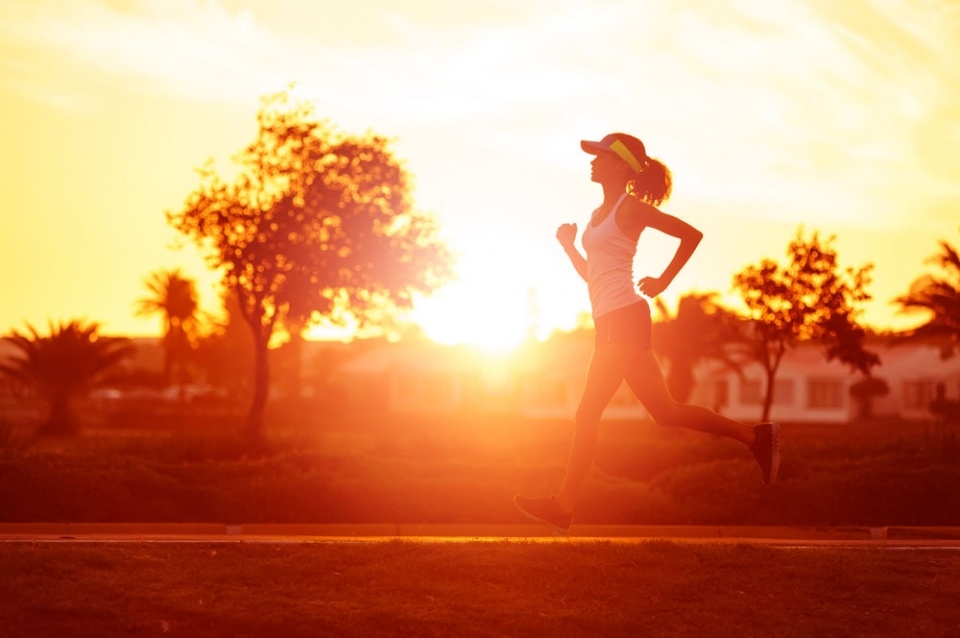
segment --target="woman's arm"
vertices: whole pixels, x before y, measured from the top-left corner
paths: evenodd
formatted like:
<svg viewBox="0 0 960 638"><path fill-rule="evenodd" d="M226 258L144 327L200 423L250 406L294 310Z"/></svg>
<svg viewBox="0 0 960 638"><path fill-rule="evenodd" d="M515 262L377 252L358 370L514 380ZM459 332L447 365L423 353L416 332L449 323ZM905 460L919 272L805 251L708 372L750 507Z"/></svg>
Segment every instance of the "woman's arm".
<svg viewBox="0 0 960 638"><path fill-rule="evenodd" d="M576 247L575 242L577 234L577 225L568 223L560 226L556 233L556 237L564 249L573 266L584 281L587 279L587 267L586 260Z"/></svg>
<svg viewBox="0 0 960 638"><path fill-rule="evenodd" d="M644 214L644 226L653 228L679 239L680 243L672 259L660 277L645 277L638 282L638 288L640 292L649 297L654 298L665 290L688 261L703 238L703 233L694 227L676 217L667 214L649 205Z"/></svg>

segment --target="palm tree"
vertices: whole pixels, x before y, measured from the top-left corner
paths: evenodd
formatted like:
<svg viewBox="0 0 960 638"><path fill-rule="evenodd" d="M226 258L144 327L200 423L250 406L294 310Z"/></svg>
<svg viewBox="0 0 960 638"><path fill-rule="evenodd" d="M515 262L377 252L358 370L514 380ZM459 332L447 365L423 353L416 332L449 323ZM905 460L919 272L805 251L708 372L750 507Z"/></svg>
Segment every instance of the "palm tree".
<svg viewBox="0 0 960 638"><path fill-rule="evenodd" d="M655 350L670 363L666 377L668 388L675 399L680 402L688 401L695 386L694 369L697 364L709 358L722 362L738 372L739 366L730 355L726 346L735 339L735 329L736 317L714 301L716 292L702 294L690 294L680 297L676 314L672 317L660 297L655 300L656 308L661 319L653 326L653 345Z"/></svg>
<svg viewBox="0 0 960 638"><path fill-rule="evenodd" d="M131 354L133 349L128 339L117 337L106 337L99 335L99 324L73 320L66 324L50 325L50 334L42 337L29 323L26 333L12 330L5 338L20 351L19 355L8 358L7 362L0 363L0 372L34 389L50 406L49 416L39 429L41 434L68 434L77 432L78 424L72 402L96 387L111 380L109 373L122 359Z"/></svg>
<svg viewBox="0 0 960 638"><path fill-rule="evenodd" d="M927 311L931 316L927 322L906 334L907 338L919 340L932 340L940 343L945 356L952 356L954 349L960 347L960 253L946 241L940 240L941 252L931 257L928 261L937 265L945 272L939 276L926 274L916 279L911 285L908 293L895 299L904 312Z"/></svg>
<svg viewBox="0 0 960 638"><path fill-rule="evenodd" d="M163 381L169 386L174 380L176 370L176 381L181 381L184 361L196 336L198 320L198 306L196 286L194 280L183 276L179 269L154 271L144 283L151 294L137 301L136 316L146 316L161 315L163 320L163 332L162 343L164 355L163 370Z"/></svg>

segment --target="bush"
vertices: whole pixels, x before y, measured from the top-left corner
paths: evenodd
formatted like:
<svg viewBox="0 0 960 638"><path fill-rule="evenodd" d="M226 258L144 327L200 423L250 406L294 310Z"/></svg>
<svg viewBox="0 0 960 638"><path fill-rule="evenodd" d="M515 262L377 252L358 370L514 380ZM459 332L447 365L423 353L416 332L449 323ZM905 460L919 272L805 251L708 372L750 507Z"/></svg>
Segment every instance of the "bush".
<svg viewBox="0 0 960 638"><path fill-rule="evenodd" d="M79 440L68 450L0 450L0 521L290 523L521 523L510 501L514 493L545 494L557 489L561 480L569 431L550 428L502 433L497 446L474 433L451 439L434 439L429 451L398 436L390 454L378 453L375 444L344 449L346 438L273 443L272 450L248 457L241 441L227 437L186 436ZM577 513L578 523L616 524L789 525L960 525L960 467L932 454L919 427L803 429L784 427L784 456L779 484L762 486L758 467L743 447L728 440L680 431L613 427L603 431L597 465L584 484Z"/></svg>

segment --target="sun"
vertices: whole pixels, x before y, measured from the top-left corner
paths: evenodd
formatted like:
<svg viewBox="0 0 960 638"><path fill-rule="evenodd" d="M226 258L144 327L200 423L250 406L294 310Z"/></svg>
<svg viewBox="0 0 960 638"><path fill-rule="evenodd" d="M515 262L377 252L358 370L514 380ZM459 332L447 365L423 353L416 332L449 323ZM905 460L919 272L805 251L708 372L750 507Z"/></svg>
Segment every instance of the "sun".
<svg viewBox="0 0 960 638"><path fill-rule="evenodd" d="M521 346L532 340L542 341L558 330L564 331L576 328L588 300L585 287L580 285L573 270L566 266L557 273L539 266L540 261L528 251L517 250L513 252L500 246L492 252L484 242L478 241L472 250L464 250L458 263L456 278L429 294L415 293L412 309L402 314L401 322L417 326L426 338L438 344L450 346L469 346L491 356L510 355ZM309 339L348 339L355 336L356 326L346 326L335 333L328 327L311 329ZM504 254L521 255L526 258L505 258Z"/></svg>
<svg viewBox="0 0 960 638"><path fill-rule="evenodd" d="M508 354L530 340L544 340L555 331L573 329L588 300L585 286L581 286L576 274L569 265L559 261L561 268L553 269L556 264L527 246L513 247L475 237L465 248L457 265L457 278L429 296L416 298L408 319L420 327L428 338L440 344L474 346L490 354Z"/></svg>
<svg viewBox="0 0 960 638"><path fill-rule="evenodd" d="M418 326L425 336L434 343L450 346L464 345L473 347L489 355L507 355L532 338L541 339L558 326L544 321L531 299L533 289L508 279L485 279L477 280L467 277L450 283L429 296L416 297L412 310L403 319ZM307 338L323 340L347 340L357 336L356 325L352 324L343 327L317 326L308 331Z"/></svg>
<svg viewBox="0 0 960 638"><path fill-rule="evenodd" d="M410 319L419 326L432 341L447 345L471 345L492 353L506 353L518 347L529 335L532 324L522 299L518 302L514 291L489 283L460 281L452 283L431 297L420 300L411 314Z"/></svg>

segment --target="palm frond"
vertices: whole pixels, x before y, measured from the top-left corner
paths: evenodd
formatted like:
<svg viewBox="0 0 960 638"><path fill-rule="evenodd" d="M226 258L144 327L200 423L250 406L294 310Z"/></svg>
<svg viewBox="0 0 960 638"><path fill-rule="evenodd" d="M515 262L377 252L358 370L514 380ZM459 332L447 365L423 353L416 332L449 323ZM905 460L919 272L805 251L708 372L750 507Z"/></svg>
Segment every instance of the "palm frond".
<svg viewBox="0 0 960 638"><path fill-rule="evenodd" d="M123 359L131 354L133 349L128 339L119 337L107 337L99 334L99 324L74 320L69 322L56 324L51 323L49 335L42 336L28 323L28 334L14 330L4 338L20 352L9 357L6 363L0 366L0 372L33 386L44 396L51 397L61 395L68 396L82 393L98 384L105 372L113 368Z"/></svg>

